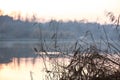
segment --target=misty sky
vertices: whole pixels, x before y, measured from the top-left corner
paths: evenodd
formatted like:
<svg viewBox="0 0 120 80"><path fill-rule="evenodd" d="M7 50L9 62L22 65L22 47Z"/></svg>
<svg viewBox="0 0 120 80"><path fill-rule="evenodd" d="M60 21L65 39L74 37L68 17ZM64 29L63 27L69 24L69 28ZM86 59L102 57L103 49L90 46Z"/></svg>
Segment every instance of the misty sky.
<svg viewBox="0 0 120 80"><path fill-rule="evenodd" d="M72 20L76 19L77 20L84 19L88 19L90 21L94 21L98 20L99 21L103 21L104 17L105 11L111 11L115 13L115 14L119 14L120 12L120 7L119 3L120 5L120 0L0 0L0 10L1 8L4 12L4 14L8 14L12 16L13 16L15 12L21 13L23 15L29 15L33 14L33 13L42 18L49 19L53 18L54 19L59 19L68 20L68 19Z"/></svg>

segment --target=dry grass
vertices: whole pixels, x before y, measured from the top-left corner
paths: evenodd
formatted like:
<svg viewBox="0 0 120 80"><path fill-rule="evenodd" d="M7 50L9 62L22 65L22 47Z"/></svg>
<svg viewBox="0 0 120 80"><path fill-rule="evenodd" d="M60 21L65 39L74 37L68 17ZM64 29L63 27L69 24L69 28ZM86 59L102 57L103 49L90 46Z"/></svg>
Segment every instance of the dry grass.
<svg viewBox="0 0 120 80"><path fill-rule="evenodd" d="M45 64L46 72L47 73L49 74L46 76L46 80L120 80L120 50L119 45L120 47L119 40L118 43L110 43L109 41L109 37L108 37L105 29L103 26L103 31L105 35L105 39L101 38L101 40L105 45L107 48L104 50L98 46L104 45L102 44L97 45L96 41L95 43L94 35L89 31L86 32L85 37L88 36L90 36L93 43L92 44L87 42L84 40L76 41L76 43L70 47L71 48L63 52L58 46L57 43L57 36L58 28L55 29L55 32L51 39L53 39L54 43L54 50L55 52L59 52L63 55L63 59L67 57L71 61L66 65L67 64L59 64L56 57L56 59L50 59L54 61L53 68L52 70L48 70L46 65ZM108 13L108 17L110 14L111 21L113 21L115 20L116 24L116 31L120 37L120 32L117 27L118 27L119 23L119 18L115 19L115 18L111 13ZM43 42L41 44L42 49L41 51L45 52L47 57L47 53L48 55L47 51L45 49L48 47L46 46L45 45L44 39ZM45 63L45 58L43 55L42 57ZM72 53L72 55L69 54ZM59 58L59 53L58 56ZM79 43L83 43L81 44ZM64 61L62 62L64 63ZM84 46L83 44L84 43Z"/></svg>

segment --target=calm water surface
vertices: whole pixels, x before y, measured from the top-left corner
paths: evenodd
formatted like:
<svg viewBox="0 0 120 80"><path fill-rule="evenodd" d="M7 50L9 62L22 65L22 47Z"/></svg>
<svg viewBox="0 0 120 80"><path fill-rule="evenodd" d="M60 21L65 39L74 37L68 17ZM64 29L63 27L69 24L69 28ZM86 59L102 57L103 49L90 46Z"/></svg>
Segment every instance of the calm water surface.
<svg viewBox="0 0 120 80"><path fill-rule="evenodd" d="M0 80L31 80L30 74L31 75L32 73L33 79L34 80L41 80L45 79L45 75L47 74L45 71L44 62L43 64L43 59L41 58L33 59L35 58L18 58L20 59L16 58L13 58L13 62L6 64L0 64ZM50 69L51 67L51 63L48 58L46 58L46 62L45 63L47 64L47 68ZM60 62L67 61L63 59L63 58L58 58L58 59Z"/></svg>

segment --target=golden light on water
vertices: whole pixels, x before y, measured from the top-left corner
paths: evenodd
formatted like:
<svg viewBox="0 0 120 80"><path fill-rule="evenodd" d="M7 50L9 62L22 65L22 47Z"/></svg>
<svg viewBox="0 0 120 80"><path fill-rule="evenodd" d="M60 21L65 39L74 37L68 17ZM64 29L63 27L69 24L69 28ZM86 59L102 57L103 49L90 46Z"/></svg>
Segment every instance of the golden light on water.
<svg viewBox="0 0 120 80"><path fill-rule="evenodd" d="M33 59L32 58L28 58L24 59L26 58L21 58L20 60L20 64L18 64L18 60L19 59L15 58L14 57L13 62L6 64L8 65L4 64L0 64L0 80L32 80L30 76L30 72L32 72L33 80L45 80L45 75L50 75L46 73L45 70L45 66L43 62L43 59L41 58L36 58L34 65L32 62ZM58 58L54 60L54 59L50 61L47 57L45 60L46 60L45 62L48 70L52 70L54 65L55 65L56 60L60 62L60 63L65 62L66 62L66 64L68 63L69 59L65 58ZM26 61L27 59L27 63ZM52 61L54 62L51 62Z"/></svg>
<svg viewBox="0 0 120 80"><path fill-rule="evenodd" d="M13 16L13 14L11 15L11 12L14 11L19 12L24 16L28 15L28 14L30 15L34 13L36 13L39 17L47 19L52 19L50 18L59 19L68 20L66 19L75 20L73 19L79 20L84 18L92 21L96 21L97 18L103 17L104 13L104 11L111 11L117 14L119 14L120 13L119 8L120 10L120 0L0 0L0 7L3 11L4 9L4 14L9 14L9 15Z"/></svg>

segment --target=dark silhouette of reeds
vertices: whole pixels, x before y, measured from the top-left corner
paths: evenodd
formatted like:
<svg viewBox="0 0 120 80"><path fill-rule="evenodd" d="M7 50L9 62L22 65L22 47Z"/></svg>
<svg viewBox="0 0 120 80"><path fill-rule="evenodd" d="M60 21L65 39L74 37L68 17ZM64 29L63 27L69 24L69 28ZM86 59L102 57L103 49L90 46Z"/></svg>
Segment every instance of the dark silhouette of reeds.
<svg viewBox="0 0 120 80"><path fill-rule="evenodd" d="M114 44L109 41L110 40L107 34L104 25L103 27L103 31L105 35L105 37L103 40L102 36L100 41L101 41L104 43L107 48L105 49L100 48L102 47L97 47L103 45L101 42L99 45L95 42L94 35L91 31L86 31L85 37L90 36L92 41L92 43L90 43L86 41L83 39L77 40L75 44L70 47L71 48L65 51L62 51L59 47L57 40L57 36L58 28L55 28L55 32L51 38L54 42L54 51L56 52L60 52L63 56L63 58L67 58L66 57L70 59L70 62L66 65L61 65L57 59L51 59L49 60L54 60L55 64L54 62L53 68L52 70L48 70L46 65L45 60L46 57L42 56L45 65L46 73L48 73L47 77L46 75L46 80L120 80L120 47L119 49L120 44L114 42ZM113 21L117 22L117 25L115 26L118 27L119 27L119 18L117 19L116 20L112 13L108 13L108 17L110 14L111 21ZM43 40L42 44L41 42L42 49L41 51L45 53L47 57L50 57L46 54L48 54L46 50L45 41ZM116 27L116 33L117 32L119 36L120 35L120 31ZM53 23L51 23L53 27L54 26ZM35 51L39 51L37 50L35 49ZM72 55L69 54L72 53ZM84 42L84 46L83 44ZM52 77L51 75L52 73Z"/></svg>

